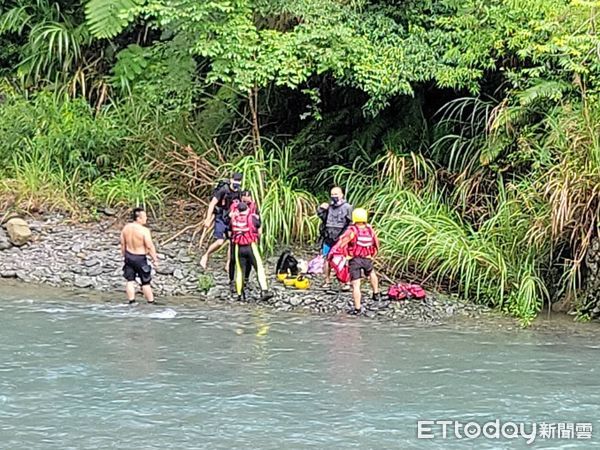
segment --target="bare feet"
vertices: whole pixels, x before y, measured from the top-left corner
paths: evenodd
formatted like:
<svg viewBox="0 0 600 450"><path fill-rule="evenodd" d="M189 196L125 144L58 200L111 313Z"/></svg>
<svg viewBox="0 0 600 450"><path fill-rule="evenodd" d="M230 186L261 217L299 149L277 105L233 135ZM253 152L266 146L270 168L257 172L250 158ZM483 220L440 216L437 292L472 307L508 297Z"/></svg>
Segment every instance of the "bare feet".
<svg viewBox="0 0 600 450"><path fill-rule="evenodd" d="M201 257L200 263L200 267L201 265L202 269L206 270L208 261L208 256L209 255L205 254Z"/></svg>

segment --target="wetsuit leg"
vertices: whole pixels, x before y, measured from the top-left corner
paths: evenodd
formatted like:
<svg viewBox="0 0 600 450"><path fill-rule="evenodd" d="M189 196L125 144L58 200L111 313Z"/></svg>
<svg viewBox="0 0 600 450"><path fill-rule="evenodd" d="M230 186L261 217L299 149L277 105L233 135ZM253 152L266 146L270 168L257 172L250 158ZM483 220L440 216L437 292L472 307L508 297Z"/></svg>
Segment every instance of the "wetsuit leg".
<svg viewBox="0 0 600 450"><path fill-rule="evenodd" d="M245 255L247 262L245 266L245 271L244 273L245 281L246 283L249 279L253 265L252 262L252 256L251 252L248 251L251 249L247 248L249 249L245 249Z"/></svg>
<svg viewBox="0 0 600 450"><path fill-rule="evenodd" d="M252 264L255 269L257 274L258 280L261 290L266 291L268 288L266 275L263 264L262 259L260 255L258 247L256 243L252 243L250 246L251 252L251 260Z"/></svg>
<svg viewBox="0 0 600 450"><path fill-rule="evenodd" d="M252 251L249 245L239 246L241 266L244 277L244 286L247 282L252 268Z"/></svg>
<svg viewBox="0 0 600 450"><path fill-rule="evenodd" d="M236 244L233 244L234 249L235 271L235 282L236 292L238 296L242 296L244 285L244 269L242 266L241 254L240 250L240 246Z"/></svg>
<svg viewBox="0 0 600 450"><path fill-rule="evenodd" d="M252 267L252 250L250 246L246 245L245 246L235 245L235 254L236 264L235 277L236 291L238 295L242 295L245 285L246 280L247 282L246 274L250 274L249 273Z"/></svg>
<svg viewBox="0 0 600 450"><path fill-rule="evenodd" d="M234 253L235 244L231 241L230 240L229 253L229 266L228 271L229 279L230 283L235 281L235 277L236 265L236 261Z"/></svg>

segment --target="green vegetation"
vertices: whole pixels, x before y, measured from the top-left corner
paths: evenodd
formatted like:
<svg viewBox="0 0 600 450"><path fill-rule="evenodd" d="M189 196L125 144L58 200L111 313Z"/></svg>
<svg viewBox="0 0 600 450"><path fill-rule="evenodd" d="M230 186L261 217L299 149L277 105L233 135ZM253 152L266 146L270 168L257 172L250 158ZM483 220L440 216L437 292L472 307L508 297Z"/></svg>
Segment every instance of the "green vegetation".
<svg viewBox="0 0 600 450"><path fill-rule="evenodd" d="M600 201L600 64L597 25L600 1L566 0L412 0L408 1L342 0L88 0L8 0L0 8L0 206L41 210L60 209L75 215L93 215L96 207L143 204L159 215L175 197L198 199L209 196L216 180L235 168L245 173L247 186L258 199L265 225L263 245L271 252L279 245L314 240L319 224L312 213L334 181L344 186L353 204L368 207L385 246L381 262L392 275L418 276L441 289L497 307L529 323L544 305L568 296L582 317L591 317L594 305L583 301L586 284L585 258L597 242Z"/></svg>
<svg viewBox="0 0 600 450"><path fill-rule="evenodd" d="M268 158L265 158L264 151L261 147L253 154L240 158L236 164L228 164L223 167L225 174L237 171L244 173L244 187L251 191L257 202L263 223L261 245L270 252L283 245L288 245L294 241L299 242L314 241L317 237L319 225L318 219L315 214L317 199L307 191L301 189L301 184L297 175L293 173L292 151L289 147L281 151L273 150Z"/></svg>
<svg viewBox="0 0 600 450"><path fill-rule="evenodd" d="M215 286L215 282L213 277L209 274L201 274L198 278L197 284L199 290L205 293L208 293L211 288Z"/></svg>

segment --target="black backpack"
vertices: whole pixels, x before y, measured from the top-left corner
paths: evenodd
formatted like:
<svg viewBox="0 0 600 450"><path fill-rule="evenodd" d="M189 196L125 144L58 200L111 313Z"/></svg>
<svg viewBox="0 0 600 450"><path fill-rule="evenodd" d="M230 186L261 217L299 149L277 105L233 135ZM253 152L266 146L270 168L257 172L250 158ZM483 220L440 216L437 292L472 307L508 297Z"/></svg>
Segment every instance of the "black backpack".
<svg viewBox="0 0 600 450"><path fill-rule="evenodd" d="M224 204L218 203L215 212L219 213L228 212L231 205L235 200L239 200L240 196L241 190L236 191L234 192L229 190L226 194L223 200ZM216 185L213 192L213 197L217 197L217 192L225 186L229 186L230 182L227 178L223 180L219 180Z"/></svg>
<svg viewBox="0 0 600 450"><path fill-rule="evenodd" d="M217 192L224 186L229 184L229 180L225 179L223 179L218 181L213 191L213 197L216 197Z"/></svg>
<svg viewBox="0 0 600 450"><path fill-rule="evenodd" d="M299 271L298 266L298 261L292 254L290 250L285 250L280 256L277 262L276 269L276 274L285 273L289 271L290 275L294 276L298 275Z"/></svg>

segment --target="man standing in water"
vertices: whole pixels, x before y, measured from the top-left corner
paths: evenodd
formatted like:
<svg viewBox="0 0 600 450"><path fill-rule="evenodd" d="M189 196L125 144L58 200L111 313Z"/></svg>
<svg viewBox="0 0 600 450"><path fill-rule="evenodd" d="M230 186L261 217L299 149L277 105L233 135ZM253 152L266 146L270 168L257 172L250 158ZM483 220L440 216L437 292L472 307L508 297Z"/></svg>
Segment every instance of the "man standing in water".
<svg viewBox="0 0 600 450"><path fill-rule="evenodd" d="M147 256L149 254L155 267L159 265L156 250L151 238L150 230L145 226L147 222L147 215L143 208L135 208L132 212L132 222L126 225L122 230L120 240L121 254L124 259L123 275L126 280L126 293L129 304L135 303L135 293L136 287L135 283L136 275L140 280L143 294L148 303L154 303L153 293L150 285L151 279L151 267L148 262Z"/></svg>

